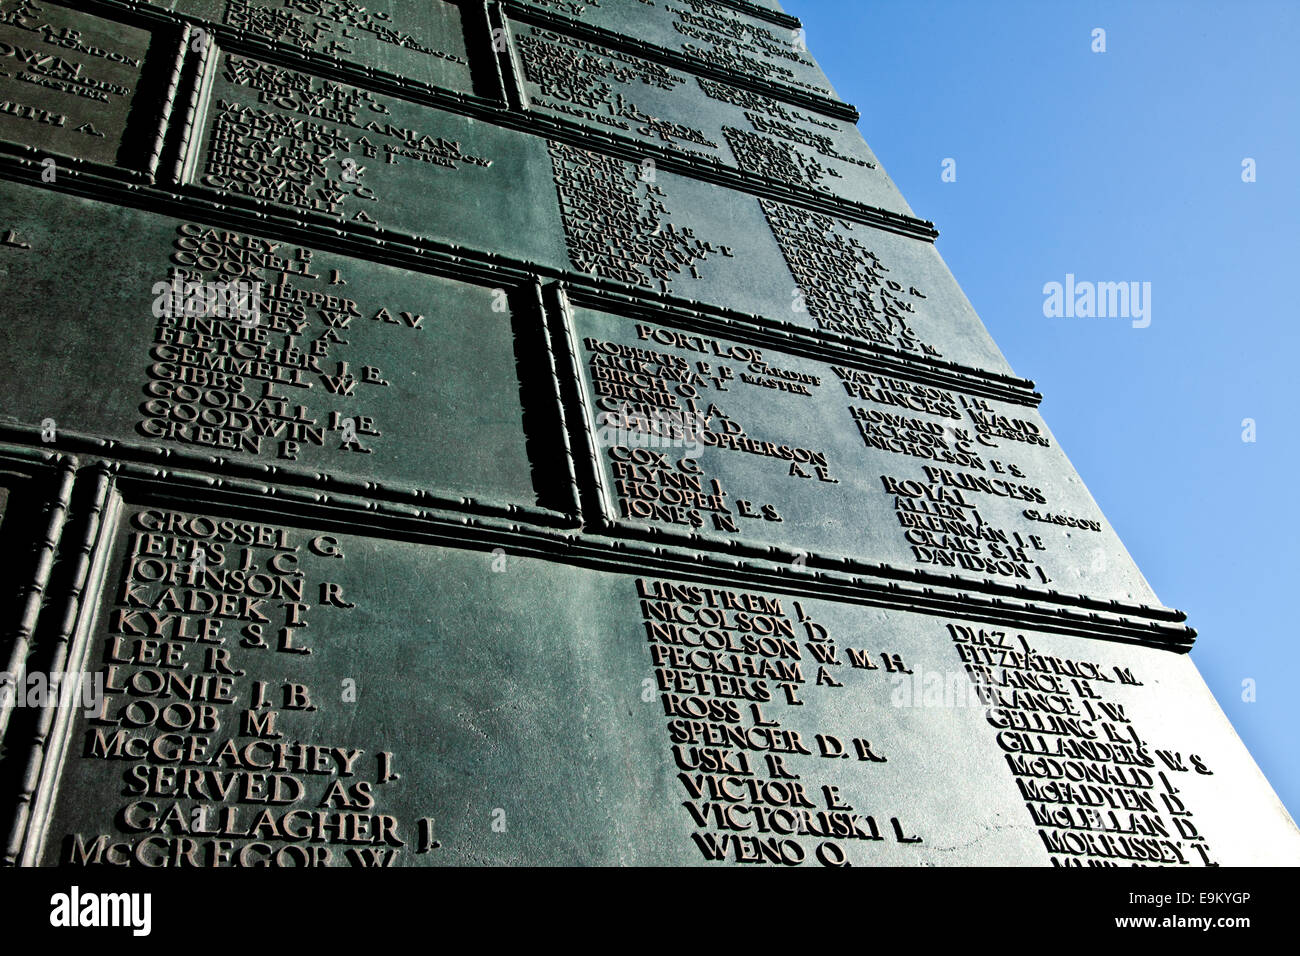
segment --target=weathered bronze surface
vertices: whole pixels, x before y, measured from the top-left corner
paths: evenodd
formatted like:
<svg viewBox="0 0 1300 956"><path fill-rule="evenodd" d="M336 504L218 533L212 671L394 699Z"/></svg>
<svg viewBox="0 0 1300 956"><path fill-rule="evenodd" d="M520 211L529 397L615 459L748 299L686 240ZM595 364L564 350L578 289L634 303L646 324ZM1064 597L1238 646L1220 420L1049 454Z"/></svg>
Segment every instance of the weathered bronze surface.
<svg viewBox="0 0 1300 956"><path fill-rule="evenodd" d="M670 530L691 547L724 549L733 542L752 542L861 561L1147 604L1157 601L1032 405L984 398L957 389L923 384L845 362L816 361L783 351L575 306L569 339L579 370L590 455L600 462L601 518L616 525Z"/></svg>
<svg viewBox="0 0 1300 956"><path fill-rule="evenodd" d="M6 3L0 16L0 78L4 83L4 99L0 105L0 137L6 142L30 146L52 155L63 155L112 164L122 151L136 144L147 149L152 146L147 129L138 129L139 143L127 143L128 117L140 89L151 47L167 47L167 36L151 37L149 31L53 4ZM180 54L173 44L172 57Z"/></svg>
<svg viewBox="0 0 1300 956"><path fill-rule="evenodd" d="M492 864L1212 865L1300 861L1300 836L1185 654L1196 634L1152 592L1036 409L1041 397L1009 367L932 245L936 232L900 196L803 44L798 22L765 0L463 0L203 0L199 2L0 0L0 538L11 569L1 618L0 812L7 864L122 867L401 866Z"/></svg>
<svg viewBox="0 0 1300 956"><path fill-rule="evenodd" d="M722 5L705 0L675 0L650 6L639 0L603 0L598 4L584 3L579 0L526 0L507 4L511 11L527 15L530 10L567 18L570 31L575 23L652 45L660 51L688 58L695 73L707 73L711 67L738 73L760 84L771 83L781 86L786 95L804 92L823 97L835 97L829 82L806 49L800 49L797 22L779 13L774 17L757 10ZM776 10L775 4L758 4Z"/></svg>
<svg viewBox="0 0 1300 956"><path fill-rule="evenodd" d="M405 82L467 92L473 91L469 58L460 6L444 0L384 0L363 4L348 0L311 0L289 4L276 0L173 0L149 5L185 14L195 24L230 28L251 38L289 49L306 58L344 61L351 67L381 72L398 77Z"/></svg>
<svg viewBox="0 0 1300 956"><path fill-rule="evenodd" d="M522 72L527 105L554 119L579 123L601 133L629 138L645 145L669 147L686 156L732 166L757 175L834 194L844 198L906 214L911 212L851 123L832 102L833 114L793 106L765 93L677 70L638 56L612 51L598 40L525 20L510 20Z"/></svg>
<svg viewBox="0 0 1300 956"><path fill-rule="evenodd" d="M521 370L544 351L531 286L509 294L503 286L430 275L136 209L1 183L7 222L32 248L0 247L0 292L23 321L4 324L0 336L15 380L30 383L6 403L6 413L21 421L54 420L58 429L197 455L307 469L337 479L364 480L531 506L538 504L525 447L523 384ZM187 282L257 282L262 300L257 316L185 314ZM81 264L77 273L33 274L33 260L42 257ZM49 370L75 360L80 387L73 389ZM74 221L93 221L122 238L107 246L101 232L66 228ZM554 386L539 378L551 395L533 398L554 405Z"/></svg>

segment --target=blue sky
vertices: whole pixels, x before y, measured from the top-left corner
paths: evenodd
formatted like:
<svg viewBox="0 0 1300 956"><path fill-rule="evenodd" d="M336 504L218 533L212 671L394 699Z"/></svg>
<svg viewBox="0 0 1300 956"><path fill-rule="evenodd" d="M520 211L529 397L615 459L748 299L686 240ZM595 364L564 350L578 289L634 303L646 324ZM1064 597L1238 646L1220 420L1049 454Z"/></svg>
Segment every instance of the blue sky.
<svg viewBox="0 0 1300 956"><path fill-rule="evenodd" d="M935 222L941 233L937 247L1016 372L1037 382L1045 418L1162 602L1185 610L1200 635L1191 657L1293 817L1300 818L1300 779L1293 736L1300 725L1300 657L1290 603L1298 592L1297 507L1286 504L1300 489L1295 364L1300 356L1293 285L1300 274L1300 186L1300 2L1228 2L972 2L964 0L783 0L784 9L804 20L808 46L842 97L861 111L860 129L918 215ZM1123 318L1044 318L1043 285L1069 273L1082 280L1151 282L1150 326L1139 329ZM943 160L955 159L956 182L942 182ZM1255 160L1256 182L1242 182L1245 158ZM1092 51L1095 28L1105 29L1105 53ZM1255 681L1255 702L1243 701L1243 680ZM1255 420L1255 442L1242 441L1246 418Z"/></svg>

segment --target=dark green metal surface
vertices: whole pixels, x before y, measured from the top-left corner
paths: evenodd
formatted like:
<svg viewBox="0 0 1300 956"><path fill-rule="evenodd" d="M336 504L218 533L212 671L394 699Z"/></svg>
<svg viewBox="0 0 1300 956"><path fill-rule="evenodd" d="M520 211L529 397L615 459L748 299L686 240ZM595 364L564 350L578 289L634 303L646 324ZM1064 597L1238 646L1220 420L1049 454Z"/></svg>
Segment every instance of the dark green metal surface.
<svg viewBox="0 0 1300 956"><path fill-rule="evenodd" d="M0 806L7 864L54 866L405 866L487 864L1053 865L1295 863L1300 836L1185 655L1196 634L1152 592L1036 409L1041 397L1009 367L934 248L935 227L910 210L803 46L798 22L767 1L204 0L196 3L0 1L0 540L7 557Z"/></svg>

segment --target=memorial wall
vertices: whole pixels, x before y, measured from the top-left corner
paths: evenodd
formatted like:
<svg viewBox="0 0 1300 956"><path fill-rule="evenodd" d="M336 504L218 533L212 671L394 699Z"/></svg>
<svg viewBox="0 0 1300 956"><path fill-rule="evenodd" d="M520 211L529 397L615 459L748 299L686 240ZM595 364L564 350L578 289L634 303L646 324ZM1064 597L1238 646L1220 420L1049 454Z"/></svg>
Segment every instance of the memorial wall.
<svg viewBox="0 0 1300 956"><path fill-rule="evenodd" d="M937 229L910 209L805 46L797 19L753 0L82 0L0 0L0 539L9 569L0 635L0 828L7 865L85 867L373 867L489 864L1206 866L1300 862L1300 835L1187 657L1196 633L1153 593L1037 410L1041 396L1009 367L934 247Z"/></svg>

